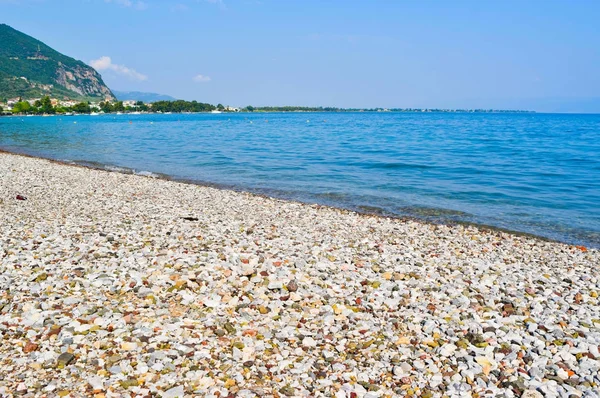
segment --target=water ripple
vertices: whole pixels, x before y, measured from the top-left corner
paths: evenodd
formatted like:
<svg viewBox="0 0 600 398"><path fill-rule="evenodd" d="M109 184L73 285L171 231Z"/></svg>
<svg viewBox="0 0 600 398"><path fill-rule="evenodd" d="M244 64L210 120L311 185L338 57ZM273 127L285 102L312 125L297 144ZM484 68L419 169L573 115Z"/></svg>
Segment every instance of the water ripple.
<svg viewBox="0 0 600 398"><path fill-rule="evenodd" d="M415 216L430 220L475 222L600 248L600 115L391 113L328 113L321 114L229 114L104 116L0 118L0 147L13 151L57 159L80 159L79 163L134 173L151 173L308 202L313 202L387 215Z"/></svg>

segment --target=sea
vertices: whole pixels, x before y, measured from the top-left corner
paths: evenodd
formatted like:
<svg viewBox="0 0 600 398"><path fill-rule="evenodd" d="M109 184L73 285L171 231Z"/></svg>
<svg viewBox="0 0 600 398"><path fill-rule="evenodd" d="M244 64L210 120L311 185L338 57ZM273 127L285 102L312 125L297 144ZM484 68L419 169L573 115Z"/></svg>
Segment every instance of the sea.
<svg viewBox="0 0 600 398"><path fill-rule="evenodd" d="M328 112L324 113L261 113L102 115L94 116L0 117L0 149L8 151L117 171L162 177L310 203L314 203L387 216L414 217L432 222L451 223L475 223L600 249L600 115L586 114L490 113L462 113Z"/></svg>

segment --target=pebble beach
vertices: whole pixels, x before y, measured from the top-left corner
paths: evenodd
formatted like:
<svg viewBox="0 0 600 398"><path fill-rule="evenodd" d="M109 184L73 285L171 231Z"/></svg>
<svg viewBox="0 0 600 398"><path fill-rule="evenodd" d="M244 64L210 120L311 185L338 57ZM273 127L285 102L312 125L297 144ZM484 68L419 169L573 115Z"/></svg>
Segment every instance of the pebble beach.
<svg viewBox="0 0 600 398"><path fill-rule="evenodd" d="M350 211L147 177L66 165L40 159L0 153L0 397L332 397L341 398L414 397L600 397L600 290L598 250L466 225L444 225L358 214Z"/></svg>

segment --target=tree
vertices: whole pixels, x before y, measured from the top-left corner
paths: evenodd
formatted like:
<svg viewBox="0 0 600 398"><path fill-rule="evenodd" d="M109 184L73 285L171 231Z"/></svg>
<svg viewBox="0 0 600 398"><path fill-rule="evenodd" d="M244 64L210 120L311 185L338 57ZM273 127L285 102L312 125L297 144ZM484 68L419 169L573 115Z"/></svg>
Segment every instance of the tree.
<svg viewBox="0 0 600 398"><path fill-rule="evenodd" d="M73 111L79 113L90 113L91 111L90 105L84 102L81 102L81 103L74 105L72 108Z"/></svg>
<svg viewBox="0 0 600 398"><path fill-rule="evenodd" d="M17 114L22 113L27 113L31 112L31 105L26 101L21 101L16 103L13 107L13 113Z"/></svg>
<svg viewBox="0 0 600 398"><path fill-rule="evenodd" d="M113 112L113 107L110 102L106 101L107 102L101 102L99 105L101 109L104 113L109 113Z"/></svg>
<svg viewBox="0 0 600 398"><path fill-rule="evenodd" d="M247 106L246 109L247 111L252 112L256 109L252 106Z"/></svg>
<svg viewBox="0 0 600 398"><path fill-rule="evenodd" d="M52 104L51 100L49 96L42 97L40 111L45 114L54 114L55 110Z"/></svg>
<svg viewBox="0 0 600 398"><path fill-rule="evenodd" d="M123 112L125 109L123 103L123 101L117 101L113 106L113 111L118 112Z"/></svg>
<svg viewBox="0 0 600 398"><path fill-rule="evenodd" d="M226 108L221 104L219 103L217 106L217 110L222 111Z"/></svg>
<svg viewBox="0 0 600 398"><path fill-rule="evenodd" d="M36 108L40 108L42 106L42 102L40 100L36 100L34 103L34 105Z"/></svg>

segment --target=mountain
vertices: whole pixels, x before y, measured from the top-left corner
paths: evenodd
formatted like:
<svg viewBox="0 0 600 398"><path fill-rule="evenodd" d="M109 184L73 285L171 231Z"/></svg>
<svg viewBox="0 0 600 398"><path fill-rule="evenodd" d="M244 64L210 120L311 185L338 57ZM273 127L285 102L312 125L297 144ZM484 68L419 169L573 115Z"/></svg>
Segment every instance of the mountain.
<svg viewBox="0 0 600 398"><path fill-rule="evenodd" d="M160 101L172 101L176 100L176 98L166 95L154 93L150 93L133 91L129 92L119 91L112 90L118 100L122 101L133 100L138 101L142 101L146 103L150 103Z"/></svg>
<svg viewBox="0 0 600 398"><path fill-rule="evenodd" d="M99 73L91 67L82 62L62 54L56 51L40 41L14 29L7 25L0 23L0 99L19 97L26 99L37 98L48 95L55 98L64 99L114 99L114 95L104 83Z"/></svg>

